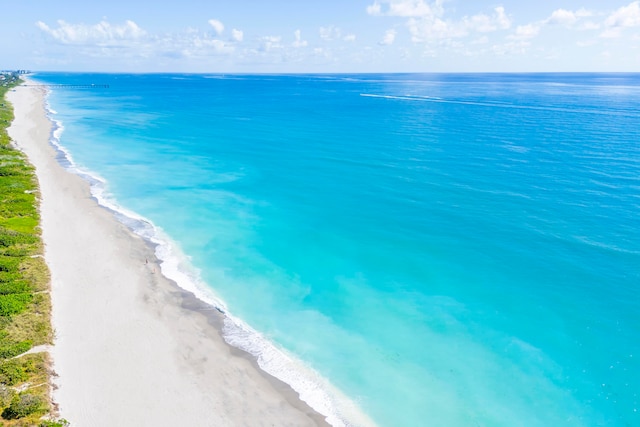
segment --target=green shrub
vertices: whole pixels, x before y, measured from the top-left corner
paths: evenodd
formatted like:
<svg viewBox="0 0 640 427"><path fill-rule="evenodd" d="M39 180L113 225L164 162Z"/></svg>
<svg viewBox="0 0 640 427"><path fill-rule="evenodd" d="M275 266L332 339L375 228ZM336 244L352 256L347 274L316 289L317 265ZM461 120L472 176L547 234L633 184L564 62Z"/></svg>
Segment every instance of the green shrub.
<svg viewBox="0 0 640 427"><path fill-rule="evenodd" d="M17 272L19 268L20 260L13 257L4 256L0 256L0 272L5 272L10 273Z"/></svg>
<svg viewBox="0 0 640 427"><path fill-rule="evenodd" d="M22 247L15 248L17 247L4 247L0 245L0 255L4 256L19 257L24 257L28 256L34 252L32 251L34 250Z"/></svg>
<svg viewBox="0 0 640 427"><path fill-rule="evenodd" d="M57 420L43 420L39 425L39 427L66 427L70 426L70 423L65 419L61 419Z"/></svg>
<svg viewBox="0 0 640 427"><path fill-rule="evenodd" d="M10 404L16 393L13 389L5 385L1 384L0 385L0 408L4 408L10 405Z"/></svg>
<svg viewBox="0 0 640 427"><path fill-rule="evenodd" d="M6 128L14 117L11 105L3 100L5 93L20 82L16 81L9 86L0 86L0 418L0 425L54 427L65 427L70 424L65 420L44 421L39 418L48 411L48 392L24 392L19 394L10 386L22 383L39 384L49 380L47 369L46 355L36 354L13 358L31 349L32 345L50 342L51 337L50 314L50 300L47 294L33 292L46 290L49 279L47 268L43 260L29 257L43 252L43 246L40 237L38 203L38 185L33 168L24 154L12 147Z"/></svg>
<svg viewBox="0 0 640 427"><path fill-rule="evenodd" d="M20 294L14 294L0 295L0 316L9 316L20 313L25 310L26 306L32 301L33 295L29 293L22 293Z"/></svg>
<svg viewBox="0 0 640 427"><path fill-rule="evenodd" d="M9 247L18 244L33 244L38 242L38 237L30 234L23 233L8 229L5 227L0 227L0 246Z"/></svg>
<svg viewBox="0 0 640 427"><path fill-rule="evenodd" d="M7 228L16 231L23 233L34 233L35 228L38 224L38 218L34 215L30 215L26 216L19 216L2 221L2 225ZM30 204L33 205L33 202Z"/></svg>
<svg viewBox="0 0 640 427"><path fill-rule="evenodd" d="M32 348L32 341L28 340L16 343L11 343L2 342L0 345L0 359L8 359L14 357L23 353L27 351Z"/></svg>
<svg viewBox="0 0 640 427"><path fill-rule="evenodd" d="M21 278L20 274L16 272L12 272L0 271L0 283L12 282Z"/></svg>
<svg viewBox="0 0 640 427"><path fill-rule="evenodd" d="M11 359L5 361L0 364L0 382L5 385L10 386L24 382L28 379L28 375L27 370L23 363L16 359Z"/></svg>
<svg viewBox="0 0 640 427"><path fill-rule="evenodd" d="M43 399L30 393L24 393L14 397L10 405L1 414L2 418L7 419L16 419L25 417L34 414L46 412L46 405Z"/></svg>
<svg viewBox="0 0 640 427"><path fill-rule="evenodd" d="M23 280L16 280L16 281L5 283L0 282L0 295L14 294L21 293L28 293L31 289L30 285L27 281Z"/></svg>

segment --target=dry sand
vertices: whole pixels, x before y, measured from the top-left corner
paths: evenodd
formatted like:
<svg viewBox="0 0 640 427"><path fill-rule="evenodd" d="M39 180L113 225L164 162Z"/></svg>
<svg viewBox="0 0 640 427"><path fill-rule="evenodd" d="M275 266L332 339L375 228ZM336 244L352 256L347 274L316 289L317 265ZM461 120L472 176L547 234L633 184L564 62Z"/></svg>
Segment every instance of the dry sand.
<svg viewBox="0 0 640 427"><path fill-rule="evenodd" d="M88 183L61 167L56 160L56 152L49 142L51 123L45 115L43 89L21 86L6 95L14 107L16 117L9 130L14 143L25 152L36 169L41 191L41 219L46 260L51 272L51 291L55 340L51 353L57 376L53 396L61 415L75 426L302 426L326 425L323 417L308 407L290 387L261 371L253 360L244 353L227 345L219 334L223 316L160 275L152 247L131 232L91 198Z"/></svg>

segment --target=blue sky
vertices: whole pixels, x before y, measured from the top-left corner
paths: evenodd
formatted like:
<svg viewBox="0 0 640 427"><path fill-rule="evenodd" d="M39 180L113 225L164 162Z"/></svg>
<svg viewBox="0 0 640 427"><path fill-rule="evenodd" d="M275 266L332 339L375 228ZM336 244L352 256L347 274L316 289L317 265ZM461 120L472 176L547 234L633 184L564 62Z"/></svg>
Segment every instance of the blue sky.
<svg viewBox="0 0 640 427"><path fill-rule="evenodd" d="M535 1L507 0L500 2L489 0L310 0L304 1L266 0L184 0L169 2L141 0L109 0L93 6L85 0L22 0L3 3L3 22L0 28L0 69L25 68L35 70L134 72L509 72L546 71L640 71L640 1L618 0L539 0Z"/></svg>

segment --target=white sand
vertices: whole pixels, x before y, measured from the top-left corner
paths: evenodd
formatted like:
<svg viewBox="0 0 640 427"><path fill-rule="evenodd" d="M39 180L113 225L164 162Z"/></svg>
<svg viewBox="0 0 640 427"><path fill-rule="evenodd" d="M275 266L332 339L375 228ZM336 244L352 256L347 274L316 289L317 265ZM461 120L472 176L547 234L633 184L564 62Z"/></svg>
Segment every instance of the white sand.
<svg viewBox="0 0 640 427"><path fill-rule="evenodd" d="M324 425L324 419L299 400L289 387L262 372L245 354L228 346L220 336L221 315L205 306L161 276L152 249L141 239L134 235L91 198L88 184L79 177L63 169L55 159L56 153L49 143L51 124L45 114L42 89L21 86L6 96L14 106L16 117L9 130L10 136L35 166L41 192L41 216L46 261L50 268L55 342L51 352L56 374L53 398L59 405L60 415L76 426L293 426Z"/></svg>

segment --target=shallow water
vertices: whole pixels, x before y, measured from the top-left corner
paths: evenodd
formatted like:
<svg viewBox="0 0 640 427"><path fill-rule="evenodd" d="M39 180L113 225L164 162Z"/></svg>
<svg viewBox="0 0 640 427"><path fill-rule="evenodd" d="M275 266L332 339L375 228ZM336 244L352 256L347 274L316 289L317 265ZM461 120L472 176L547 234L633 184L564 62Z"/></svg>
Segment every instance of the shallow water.
<svg viewBox="0 0 640 427"><path fill-rule="evenodd" d="M39 73L34 78L53 84L109 84L109 89L53 89L48 100L61 127L56 134L77 168L101 178L94 190L105 203L148 221L126 220L148 237L170 243L160 247L167 274L181 274L180 283L232 314L226 330L228 340L258 354L264 367L304 390L314 406L329 405L347 422L355 417L340 396L313 391L326 378L381 426L640 426L638 391L640 380L640 222L640 75L596 74L301 75L297 76L62 74ZM268 347L268 341L306 364L294 372L286 357Z"/></svg>

